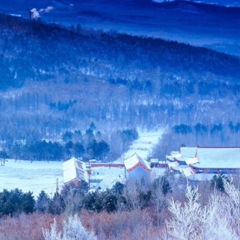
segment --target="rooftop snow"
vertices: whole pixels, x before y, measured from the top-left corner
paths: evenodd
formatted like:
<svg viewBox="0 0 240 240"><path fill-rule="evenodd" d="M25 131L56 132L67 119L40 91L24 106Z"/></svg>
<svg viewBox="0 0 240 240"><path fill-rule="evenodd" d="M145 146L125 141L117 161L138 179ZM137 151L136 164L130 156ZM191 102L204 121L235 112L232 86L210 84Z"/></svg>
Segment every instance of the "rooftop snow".
<svg viewBox="0 0 240 240"><path fill-rule="evenodd" d="M198 163L198 158L194 157L190 158L186 158L185 161L187 165L191 165L190 164L192 165Z"/></svg>
<svg viewBox="0 0 240 240"><path fill-rule="evenodd" d="M113 185L117 182L125 183L125 169L120 167L95 167L91 169L90 182L90 187L91 189L95 189L100 188L104 190L105 189L112 188ZM98 182L96 181L97 179L98 181Z"/></svg>
<svg viewBox="0 0 240 240"><path fill-rule="evenodd" d="M196 151L197 151L197 147L181 147L180 150L181 155L185 157L190 158L195 157Z"/></svg>
<svg viewBox="0 0 240 240"><path fill-rule="evenodd" d="M75 161L76 159L74 158L72 158L64 162L63 163L62 165L63 169L63 177L64 183L70 182L71 181L77 178L77 174L76 170Z"/></svg>
<svg viewBox="0 0 240 240"><path fill-rule="evenodd" d="M77 179L81 179L87 182L88 180L88 175L86 170L86 166L84 162L80 161L79 160L75 158L72 158L64 162L63 163L63 175L64 183L67 183L73 180Z"/></svg>
<svg viewBox="0 0 240 240"><path fill-rule="evenodd" d="M131 170L133 168L140 163L142 165L146 168L146 169L151 170L151 168L148 162L140 158L141 157L137 155L139 154L134 153L136 154L134 154L130 157L125 160L124 163L125 166L127 171Z"/></svg>
<svg viewBox="0 0 240 240"><path fill-rule="evenodd" d="M197 155L199 163L200 164L195 164L194 166L201 168L240 168L240 148L198 148L197 151Z"/></svg>
<svg viewBox="0 0 240 240"><path fill-rule="evenodd" d="M187 164L190 164L195 167L202 168L240 168L240 148L228 147L191 147L182 147L181 150L181 156L176 159L181 160L185 160Z"/></svg>

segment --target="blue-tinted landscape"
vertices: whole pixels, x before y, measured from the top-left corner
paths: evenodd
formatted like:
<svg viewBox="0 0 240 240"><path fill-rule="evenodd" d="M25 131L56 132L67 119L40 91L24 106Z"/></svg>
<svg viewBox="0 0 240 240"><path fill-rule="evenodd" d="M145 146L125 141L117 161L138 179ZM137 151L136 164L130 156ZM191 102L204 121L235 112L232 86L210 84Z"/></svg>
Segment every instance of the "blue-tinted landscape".
<svg viewBox="0 0 240 240"><path fill-rule="evenodd" d="M0 201L0 220L3 226L12 226L0 229L0 239L57 239L71 240L65 228L70 228L82 222L78 227L88 238L78 235L77 239L146 239L202 239L222 239L213 229L223 229L223 239L239 239L238 216L233 214L239 206L230 194L240 192L228 184L233 181L238 184L237 175L232 179L219 175L205 181L190 181L170 167L165 172L155 176L148 184L141 182L136 185L126 181L128 174L117 176L121 181L106 189L90 189L91 161L111 166L124 160L134 143L147 133L152 133L158 141L151 150L140 142L136 151L145 151L144 159L130 170L141 167L142 176L148 176L152 169L145 166L145 161L158 169L167 166L166 155L179 156L181 147L198 146L224 148L237 147L240 143L240 2L223 0L188 1L114 0L51 0L0 0L0 148L1 170L7 165L7 158L12 165L21 160L45 162L56 161L61 162L75 158L88 165L89 182L75 180L60 190L57 181L55 193L50 197L43 190L35 200L31 192L25 194L19 189L8 191L1 184ZM68 223L61 225L62 234L50 233L48 229L54 230L53 219L57 219L57 224L77 213L81 219L70 217ZM193 230L183 229L179 219L187 219L189 224L197 223ZM94 170L94 182L100 182L98 176L102 171ZM19 227L19 222L27 222L32 228ZM226 213L226 223L218 221L217 213L224 219ZM180 208L180 204L190 214L184 215ZM212 198L208 197L216 190L218 194ZM204 208L216 211L211 215L208 211ZM198 190L187 185L198 186ZM158 160L152 164L151 159ZM28 219L25 214L31 214Z"/></svg>

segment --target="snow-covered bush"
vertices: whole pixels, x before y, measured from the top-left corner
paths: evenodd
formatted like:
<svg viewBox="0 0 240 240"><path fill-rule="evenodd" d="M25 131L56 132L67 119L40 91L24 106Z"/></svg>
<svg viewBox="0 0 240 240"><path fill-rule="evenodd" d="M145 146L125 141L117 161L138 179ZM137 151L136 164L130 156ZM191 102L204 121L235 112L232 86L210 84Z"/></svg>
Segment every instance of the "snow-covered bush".
<svg viewBox="0 0 240 240"><path fill-rule="evenodd" d="M63 230L62 232L58 230L56 221L54 219L54 223L51 226L50 230L44 229L43 230L43 235L45 240L97 240L97 238L92 232L88 232L83 226L80 219L76 215L68 217L66 221L65 219L63 222Z"/></svg>
<svg viewBox="0 0 240 240"><path fill-rule="evenodd" d="M172 199L169 204L169 210L172 215L171 219L166 221L166 234L163 239L174 240L184 240L189 239L210 240L228 239L235 240L240 239L239 229L240 219L239 221L240 203L240 191L232 184L225 181L224 185L226 193L214 192L210 197L208 204L205 206L201 206L199 199L200 195L198 192L197 188L187 187L186 196L186 203L181 203Z"/></svg>

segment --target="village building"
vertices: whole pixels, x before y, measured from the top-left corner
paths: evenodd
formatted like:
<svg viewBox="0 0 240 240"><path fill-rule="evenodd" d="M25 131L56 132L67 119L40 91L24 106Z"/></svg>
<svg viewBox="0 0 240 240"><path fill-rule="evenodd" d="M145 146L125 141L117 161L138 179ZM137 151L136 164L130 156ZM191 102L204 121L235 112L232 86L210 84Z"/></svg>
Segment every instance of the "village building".
<svg viewBox="0 0 240 240"><path fill-rule="evenodd" d="M143 182L148 183L150 182L150 178L151 168L148 162L135 153L136 154L134 154L125 160L124 159L124 163L126 171L126 178L133 181L145 181Z"/></svg>
<svg viewBox="0 0 240 240"><path fill-rule="evenodd" d="M75 183L77 184L79 182L83 180L83 181L88 182L89 180L86 165L85 163L73 157L73 158L70 159L64 162L63 163L63 178L64 184Z"/></svg>
<svg viewBox="0 0 240 240"><path fill-rule="evenodd" d="M170 153L171 154L166 156L166 160L168 165L171 170L176 171L183 173L187 177L188 177L194 174L231 174L238 173L240 169L240 147L181 147L179 151L174 151Z"/></svg>

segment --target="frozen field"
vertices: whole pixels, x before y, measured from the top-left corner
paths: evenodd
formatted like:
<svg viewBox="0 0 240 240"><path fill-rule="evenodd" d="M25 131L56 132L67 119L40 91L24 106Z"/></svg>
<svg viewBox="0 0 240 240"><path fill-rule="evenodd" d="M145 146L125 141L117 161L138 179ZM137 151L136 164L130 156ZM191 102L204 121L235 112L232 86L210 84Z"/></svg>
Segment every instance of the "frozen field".
<svg viewBox="0 0 240 240"><path fill-rule="evenodd" d="M43 190L51 197L53 196L56 190L56 183L58 178L59 185L60 189L63 184L62 162L57 162L35 161L33 162L21 160L22 161L17 161L10 159L6 161L5 166L0 166L0 192L4 189L11 190L17 188L21 189L24 193L29 191L33 192L33 195L36 196Z"/></svg>

